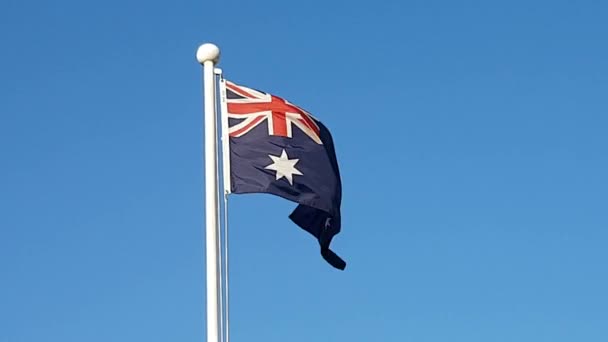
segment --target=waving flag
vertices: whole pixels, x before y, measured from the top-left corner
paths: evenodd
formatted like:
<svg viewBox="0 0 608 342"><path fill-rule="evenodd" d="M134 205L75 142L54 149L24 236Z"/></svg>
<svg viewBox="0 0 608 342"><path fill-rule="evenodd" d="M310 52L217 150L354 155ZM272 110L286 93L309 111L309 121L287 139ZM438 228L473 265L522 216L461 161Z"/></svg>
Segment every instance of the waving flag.
<svg viewBox="0 0 608 342"><path fill-rule="evenodd" d="M339 233L341 226L340 206L342 190L337 160L331 135L324 125L303 109L277 96L225 81L223 90L224 112L228 119L228 127L230 154L230 183L232 193L269 193L285 198L299 204L289 217L296 224L316 237L319 242L323 258L333 266L343 270L347 264L329 249L332 238Z"/></svg>

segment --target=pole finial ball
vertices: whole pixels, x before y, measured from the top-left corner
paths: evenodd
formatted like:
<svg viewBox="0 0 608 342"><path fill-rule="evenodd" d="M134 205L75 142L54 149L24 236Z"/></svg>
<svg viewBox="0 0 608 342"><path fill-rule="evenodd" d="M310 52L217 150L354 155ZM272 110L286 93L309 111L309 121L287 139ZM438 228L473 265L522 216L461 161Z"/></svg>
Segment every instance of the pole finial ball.
<svg viewBox="0 0 608 342"><path fill-rule="evenodd" d="M203 64L208 61L212 61L216 64L219 60L220 54L220 50L215 44L209 43L204 44L200 45L196 53L196 57L199 63Z"/></svg>

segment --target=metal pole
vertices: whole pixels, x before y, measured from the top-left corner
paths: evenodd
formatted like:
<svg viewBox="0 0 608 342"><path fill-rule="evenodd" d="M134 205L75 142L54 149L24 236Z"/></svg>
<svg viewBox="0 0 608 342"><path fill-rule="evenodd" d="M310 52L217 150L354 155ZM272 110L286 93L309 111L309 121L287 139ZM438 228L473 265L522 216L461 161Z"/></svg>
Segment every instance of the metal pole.
<svg viewBox="0 0 608 342"><path fill-rule="evenodd" d="M218 169L217 152L217 136L215 83L214 66L218 62L220 53L219 48L213 44L203 44L198 48L196 56L198 61L204 66L204 125L205 193L206 241L206 284L207 318L207 342L219 342L219 321L220 317L219 306L220 278L220 271L218 261L219 250L218 241L218 192L217 175Z"/></svg>

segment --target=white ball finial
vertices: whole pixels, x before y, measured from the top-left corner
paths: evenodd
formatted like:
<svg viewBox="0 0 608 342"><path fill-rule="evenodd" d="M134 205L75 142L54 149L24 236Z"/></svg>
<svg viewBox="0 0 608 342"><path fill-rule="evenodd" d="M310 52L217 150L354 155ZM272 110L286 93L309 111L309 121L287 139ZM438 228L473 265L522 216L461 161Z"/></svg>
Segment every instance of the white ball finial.
<svg viewBox="0 0 608 342"><path fill-rule="evenodd" d="M215 45L211 43L207 43L200 45L195 56L200 64L204 64L207 61L212 61L215 63L219 62L220 52L219 48Z"/></svg>

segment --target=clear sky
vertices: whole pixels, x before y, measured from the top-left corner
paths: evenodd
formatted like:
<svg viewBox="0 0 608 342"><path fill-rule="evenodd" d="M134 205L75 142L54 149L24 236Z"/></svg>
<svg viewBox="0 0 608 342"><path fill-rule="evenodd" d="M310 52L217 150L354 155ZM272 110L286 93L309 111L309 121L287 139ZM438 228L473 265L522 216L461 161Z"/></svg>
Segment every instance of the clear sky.
<svg viewBox="0 0 608 342"><path fill-rule="evenodd" d="M567 341L608 341L608 44L608 4L604 1L270 1L258 2L150 1L2 0L0 12L0 342L205 341L201 68L193 58L199 43L213 41L222 49L221 66L228 79L282 96L307 109L327 125L334 136L344 184L342 232L332 246L349 264L344 273L331 268L321 259L315 239L291 223L287 216L296 205L268 195L241 195L231 198L232 270L232 341L243 341L396 341L438 342Z"/></svg>

